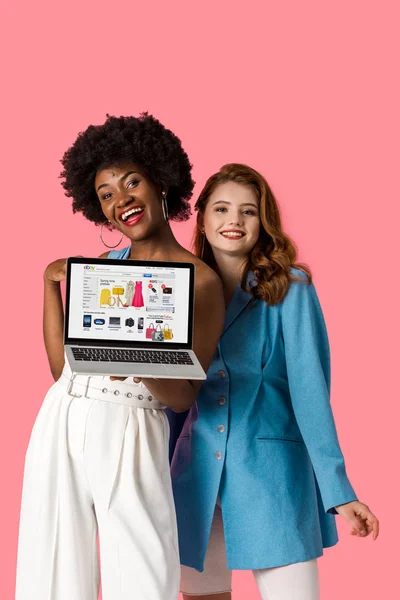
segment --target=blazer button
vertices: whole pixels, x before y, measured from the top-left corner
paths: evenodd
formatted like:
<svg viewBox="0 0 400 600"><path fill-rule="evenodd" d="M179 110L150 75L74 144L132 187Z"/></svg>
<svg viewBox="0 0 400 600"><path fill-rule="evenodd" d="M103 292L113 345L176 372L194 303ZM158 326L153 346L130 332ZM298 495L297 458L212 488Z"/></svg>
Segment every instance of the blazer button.
<svg viewBox="0 0 400 600"><path fill-rule="evenodd" d="M223 371L222 369L218 371L218 375L222 378L225 378L226 375L224 369Z"/></svg>
<svg viewBox="0 0 400 600"><path fill-rule="evenodd" d="M217 460L221 460L222 458L222 453L218 451L217 453L216 451L216 456Z"/></svg>
<svg viewBox="0 0 400 600"><path fill-rule="evenodd" d="M226 398L223 396L221 396L218 401L220 406L222 406L226 404Z"/></svg>
<svg viewBox="0 0 400 600"><path fill-rule="evenodd" d="M218 432L223 433L225 430L225 426L221 424L221 426L220 424L217 428Z"/></svg>

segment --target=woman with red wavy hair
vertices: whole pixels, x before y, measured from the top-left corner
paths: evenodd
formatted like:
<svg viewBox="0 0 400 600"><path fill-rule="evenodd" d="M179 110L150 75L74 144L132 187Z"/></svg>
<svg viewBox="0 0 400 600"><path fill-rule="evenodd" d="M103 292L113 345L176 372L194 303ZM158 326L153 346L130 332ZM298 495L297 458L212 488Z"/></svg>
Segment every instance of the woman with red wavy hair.
<svg viewBox="0 0 400 600"><path fill-rule="evenodd" d="M219 274L223 282L227 310L224 331L196 404L192 406L177 444L172 463L172 475L178 523L182 569L181 589L186 600L231 600L231 569L249 569L253 571L262 598L270 600L317 600L319 596L317 560L325 547L334 545L338 540L334 515L338 513L349 522L352 534L358 537L378 536L379 523L366 505L358 501L347 476L330 405L330 368L329 345L323 316L309 269L298 262L295 245L283 231L277 203L264 177L248 166L228 163L208 180L196 204L198 215L194 241L195 253Z"/></svg>

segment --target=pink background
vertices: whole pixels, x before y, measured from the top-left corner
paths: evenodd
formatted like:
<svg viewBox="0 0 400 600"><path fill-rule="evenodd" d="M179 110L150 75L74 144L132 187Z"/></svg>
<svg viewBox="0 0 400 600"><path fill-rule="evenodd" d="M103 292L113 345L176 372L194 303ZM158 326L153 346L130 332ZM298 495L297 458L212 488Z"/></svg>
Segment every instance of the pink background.
<svg viewBox="0 0 400 600"><path fill-rule="evenodd" d="M8 17L1 31L6 74L2 81L2 266L1 321L5 368L2 387L1 448L2 477L1 512L2 575L0 597L7 600L13 597L18 522L24 455L34 419L51 380L41 337L42 271L51 260L73 254L96 255L102 251L96 226L72 214L58 179L62 153L86 126L103 122L106 113L129 115L148 110L179 135L194 165L197 195L207 176L229 161L243 161L264 172L281 204L286 229L298 243L301 259L311 264L331 338L333 366L333 406L350 477L360 497L380 516L382 532L377 543L348 536L349 527L338 519L341 542L320 560L322 600L392 598L399 584L395 561L398 527L395 483L398 478L399 397L398 386L398 297L394 292L398 266L398 227L399 175L398 3L394 1L305 1L187 2L100 3L71 1L63 2L8 4ZM233 598L253 600L259 597L251 573L235 573ZM179 240L188 245L194 223L173 226Z"/></svg>

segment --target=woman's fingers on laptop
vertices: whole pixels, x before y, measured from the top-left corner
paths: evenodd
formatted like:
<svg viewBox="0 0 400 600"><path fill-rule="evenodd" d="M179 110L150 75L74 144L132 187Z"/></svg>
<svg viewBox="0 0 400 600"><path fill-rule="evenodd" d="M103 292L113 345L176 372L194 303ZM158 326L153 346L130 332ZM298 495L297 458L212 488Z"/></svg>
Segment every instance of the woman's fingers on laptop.
<svg viewBox="0 0 400 600"><path fill-rule="evenodd" d="M110 380L114 381L116 380L123 381L128 378L124 377L118 377L110 376ZM141 378L137 377L135 377L133 378L135 383L139 383L141 382Z"/></svg>

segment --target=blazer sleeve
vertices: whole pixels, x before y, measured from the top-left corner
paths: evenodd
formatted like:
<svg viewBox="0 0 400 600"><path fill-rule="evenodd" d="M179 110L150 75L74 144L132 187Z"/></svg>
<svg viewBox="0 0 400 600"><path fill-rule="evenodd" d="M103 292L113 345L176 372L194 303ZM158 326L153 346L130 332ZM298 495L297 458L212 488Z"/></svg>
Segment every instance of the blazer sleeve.
<svg viewBox="0 0 400 600"><path fill-rule="evenodd" d="M311 460L325 510L331 513L336 514L335 506L358 499L346 475L344 459L339 443L330 402L330 360L329 343L324 319L318 298L313 284L308 285L307 281L296 281L291 283L289 290L282 304L282 325L288 381L292 404L297 422Z"/></svg>

